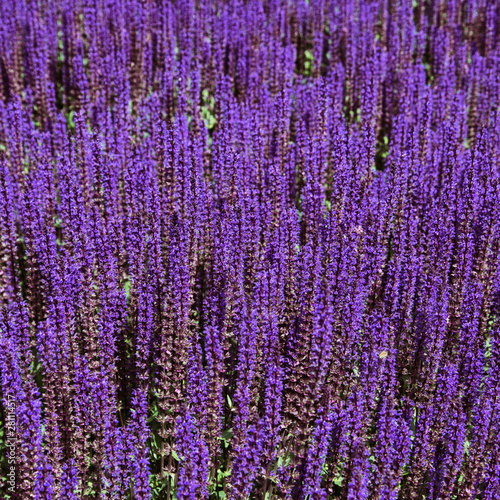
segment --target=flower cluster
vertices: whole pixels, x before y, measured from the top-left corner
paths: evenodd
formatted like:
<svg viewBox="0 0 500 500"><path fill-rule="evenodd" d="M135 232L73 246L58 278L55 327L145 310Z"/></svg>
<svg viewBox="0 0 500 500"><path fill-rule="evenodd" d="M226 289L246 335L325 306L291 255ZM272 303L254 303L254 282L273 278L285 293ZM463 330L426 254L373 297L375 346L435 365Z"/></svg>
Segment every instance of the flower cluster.
<svg viewBox="0 0 500 500"><path fill-rule="evenodd" d="M0 1L0 490L2 498L17 500L171 500L220 499L361 500L496 500L500 493L500 2L485 0L4 0Z"/></svg>

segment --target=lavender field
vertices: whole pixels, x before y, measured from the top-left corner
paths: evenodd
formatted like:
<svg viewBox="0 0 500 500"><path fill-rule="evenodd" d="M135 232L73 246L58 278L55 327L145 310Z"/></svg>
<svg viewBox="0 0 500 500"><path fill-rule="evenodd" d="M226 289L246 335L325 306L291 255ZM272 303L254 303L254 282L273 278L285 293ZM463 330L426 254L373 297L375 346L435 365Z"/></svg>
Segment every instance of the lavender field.
<svg viewBox="0 0 500 500"><path fill-rule="evenodd" d="M494 0L0 0L0 498L7 500L500 500L500 2Z"/></svg>

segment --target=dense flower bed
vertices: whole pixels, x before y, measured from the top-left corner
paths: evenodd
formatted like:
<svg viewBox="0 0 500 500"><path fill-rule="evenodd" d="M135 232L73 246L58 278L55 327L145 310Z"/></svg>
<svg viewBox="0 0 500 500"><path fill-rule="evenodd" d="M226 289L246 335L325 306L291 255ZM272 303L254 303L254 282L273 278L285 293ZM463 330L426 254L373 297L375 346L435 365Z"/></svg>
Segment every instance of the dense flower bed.
<svg viewBox="0 0 500 500"><path fill-rule="evenodd" d="M500 183L500 3L490 0L1 0L0 5L0 430L1 497L8 499L197 499L492 500L500 498Z"/></svg>

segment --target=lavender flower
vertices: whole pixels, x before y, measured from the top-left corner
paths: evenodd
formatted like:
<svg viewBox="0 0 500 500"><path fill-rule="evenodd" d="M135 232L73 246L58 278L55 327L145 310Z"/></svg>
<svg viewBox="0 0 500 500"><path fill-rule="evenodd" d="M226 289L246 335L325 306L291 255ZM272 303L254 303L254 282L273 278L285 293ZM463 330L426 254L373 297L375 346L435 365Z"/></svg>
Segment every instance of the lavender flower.
<svg viewBox="0 0 500 500"><path fill-rule="evenodd" d="M1 498L168 499L181 498L394 499L497 498L499 469L500 165L500 12L496 1L285 0L58 1L5 0L0 3L0 436Z"/></svg>

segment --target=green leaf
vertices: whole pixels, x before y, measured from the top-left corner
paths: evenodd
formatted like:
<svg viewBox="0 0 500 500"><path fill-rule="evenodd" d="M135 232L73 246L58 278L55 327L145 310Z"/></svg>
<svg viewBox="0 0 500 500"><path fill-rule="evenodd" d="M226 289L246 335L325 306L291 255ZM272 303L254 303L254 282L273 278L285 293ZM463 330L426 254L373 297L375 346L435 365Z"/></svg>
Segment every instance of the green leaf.
<svg viewBox="0 0 500 500"><path fill-rule="evenodd" d="M74 111L72 110L67 116L67 125L69 129L73 129L75 128L74 117Z"/></svg>
<svg viewBox="0 0 500 500"><path fill-rule="evenodd" d="M222 471L221 469L218 469L217 474L217 481L219 482L224 479L230 476L231 474L231 470Z"/></svg>
<svg viewBox="0 0 500 500"><path fill-rule="evenodd" d="M232 428L230 429L228 429L222 432L221 437L220 439L226 442L228 442L232 439L233 435Z"/></svg>
<svg viewBox="0 0 500 500"><path fill-rule="evenodd" d="M343 480L342 476L339 475L333 479L333 483L338 486L341 487L343 482Z"/></svg>
<svg viewBox="0 0 500 500"><path fill-rule="evenodd" d="M288 466L291 460L291 458L289 455L285 460L283 456L279 456L277 464L278 468L285 466L284 467Z"/></svg>

